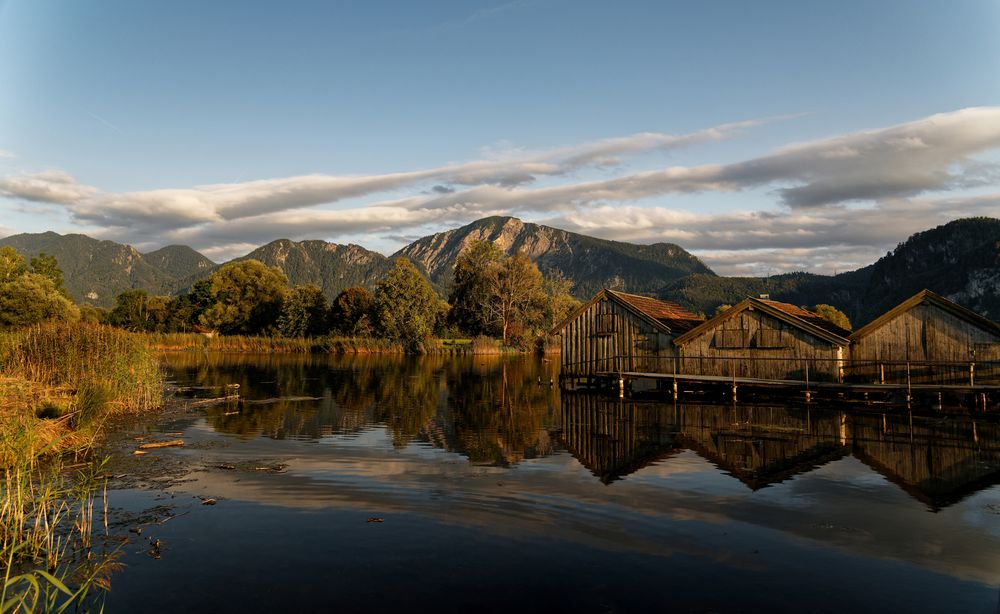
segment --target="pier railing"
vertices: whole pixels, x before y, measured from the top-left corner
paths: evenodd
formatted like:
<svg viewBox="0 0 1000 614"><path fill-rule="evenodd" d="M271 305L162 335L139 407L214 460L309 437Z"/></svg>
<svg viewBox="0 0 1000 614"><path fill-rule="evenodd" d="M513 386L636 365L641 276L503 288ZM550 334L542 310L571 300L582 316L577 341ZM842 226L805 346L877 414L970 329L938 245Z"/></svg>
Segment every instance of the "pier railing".
<svg viewBox="0 0 1000 614"><path fill-rule="evenodd" d="M940 385L959 386L1000 385L1000 360L940 361L905 360L858 360L827 358L748 357L694 355L667 356L651 355L614 355L593 360L568 362L562 365L562 374L570 376L636 373L684 376L704 376L777 381L828 382L899 386L904 385Z"/></svg>

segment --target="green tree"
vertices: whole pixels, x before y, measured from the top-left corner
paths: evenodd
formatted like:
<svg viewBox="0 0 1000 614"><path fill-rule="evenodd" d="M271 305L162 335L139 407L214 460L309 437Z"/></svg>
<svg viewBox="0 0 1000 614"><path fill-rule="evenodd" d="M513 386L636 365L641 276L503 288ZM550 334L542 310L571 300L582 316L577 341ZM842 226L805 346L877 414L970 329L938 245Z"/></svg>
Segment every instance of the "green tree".
<svg viewBox="0 0 1000 614"><path fill-rule="evenodd" d="M574 283L565 277L561 272L557 271L543 279L542 289L546 296L546 302L544 306L542 327L548 331L561 322L573 311L582 304L570 294Z"/></svg>
<svg viewBox="0 0 1000 614"><path fill-rule="evenodd" d="M80 311L80 321L89 324L99 324L105 321L107 314L105 310L91 305L84 304L79 307Z"/></svg>
<svg viewBox="0 0 1000 614"><path fill-rule="evenodd" d="M335 298L331 306L330 315L330 322L334 330L339 334L355 336L360 335L370 335L372 331L373 316L375 307L375 299L371 292L362 287L352 287L344 290Z"/></svg>
<svg viewBox="0 0 1000 614"><path fill-rule="evenodd" d="M419 350L421 342L431 335L434 329L439 312L438 308L439 300L431 285L407 258L397 258L392 269L378 285L375 294L375 310L378 330L387 337L402 342L410 352Z"/></svg>
<svg viewBox="0 0 1000 614"><path fill-rule="evenodd" d="M214 303L215 299L211 287L211 280L201 280L194 284L190 292L181 294L172 298L167 305L168 313L166 328L167 332L183 332L190 331L198 327L200 323L200 316L206 312Z"/></svg>
<svg viewBox="0 0 1000 614"><path fill-rule="evenodd" d="M27 271L27 266L24 257L20 254L12 247L8 246L0 247L0 283L4 283L13 281L22 275Z"/></svg>
<svg viewBox="0 0 1000 614"><path fill-rule="evenodd" d="M722 313L726 311L731 308L733 308L731 304L724 303L717 306L713 314L713 317Z"/></svg>
<svg viewBox="0 0 1000 614"><path fill-rule="evenodd" d="M812 311L824 319L847 331L851 331L853 328L849 318L841 311L835 307L827 304L818 304L813 307Z"/></svg>
<svg viewBox="0 0 1000 614"><path fill-rule="evenodd" d="M25 272L11 280L0 284L0 326L5 328L25 326L47 321L77 321L80 317L80 312L76 305L62 294L50 278L36 273Z"/></svg>
<svg viewBox="0 0 1000 614"><path fill-rule="evenodd" d="M328 321L328 303L320 288L314 285L306 285L293 288L285 297L277 324L278 332L282 335L288 337L312 337L326 334L329 330Z"/></svg>
<svg viewBox="0 0 1000 614"><path fill-rule="evenodd" d="M498 332L485 308L491 299L492 280L496 275L502 256L501 250L489 241L473 241L456 259L452 291L449 297L451 308L448 320L470 335L492 334Z"/></svg>
<svg viewBox="0 0 1000 614"><path fill-rule="evenodd" d="M58 290L65 295L69 296L64 287L64 280L63 273L55 257L42 252L38 256L30 258L30 266L32 272L48 277L52 280Z"/></svg>
<svg viewBox="0 0 1000 614"><path fill-rule="evenodd" d="M543 323L547 297L542 287L543 278L536 265L523 253L518 252L503 261L489 278L489 290L490 298L486 305L486 313L490 321L499 327L504 345L509 342L512 325L516 324L518 329L526 330Z"/></svg>
<svg viewBox="0 0 1000 614"><path fill-rule="evenodd" d="M218 330L221 334L258 334L271 332L279 316L283 299L288 290L286 276L276 267L269 268L258 260L245 260L224 265L210 277L211 289L215 300L212 306L201 315L200 322L206 327Z"/></svg>
<svg viewBox="0 0 1000 614"><path fill-rule="evenodd" d="M168 298L163 296L149 296L144 290L126 290L115 297L115 305L108 314L106 320L111 325L136 332L161 332L165 330L169 316Z"/></svg>

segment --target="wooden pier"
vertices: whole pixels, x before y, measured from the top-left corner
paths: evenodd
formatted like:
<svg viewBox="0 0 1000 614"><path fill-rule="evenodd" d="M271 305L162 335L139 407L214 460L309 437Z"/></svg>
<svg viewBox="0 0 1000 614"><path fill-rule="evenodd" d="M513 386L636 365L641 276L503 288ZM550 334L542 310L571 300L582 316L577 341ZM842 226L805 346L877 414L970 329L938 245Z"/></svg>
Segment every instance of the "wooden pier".
<svg viewBox="0 0 1000 614"><path fill-rule="evenodd" d="M991 363L921 362L881 362L876 365L856 364L844 360L836 380L821 370L818 380L813 378L807 361L801 377L779 379L740 374L741 360L735 358L729 375L685 373L676 369L681 360L664 360L660 370L638 371L611 368L617 365L625 365L626 361L612 357L599 368L583 376L575 375L571 364L561 377L561 384L564 388L580 386L605 390L620 396L640 390L666 392L676 398L684 394L723 393L734 401L744 394L791 398L810 402L820 399L847 402L870 402L906 404L919 403L940 408L950 403L985 411L995 407L1000 399L1000 378L996 377L1000 364ZM852 373L859 371L878 373L878 381L863 381ZM930 379L926 373L935 373L937 382ZM990 378L977 377L977 373L988 373ZM793 359L800 365L803 359ZM656 363L655 358L645 364Z"/></svg>

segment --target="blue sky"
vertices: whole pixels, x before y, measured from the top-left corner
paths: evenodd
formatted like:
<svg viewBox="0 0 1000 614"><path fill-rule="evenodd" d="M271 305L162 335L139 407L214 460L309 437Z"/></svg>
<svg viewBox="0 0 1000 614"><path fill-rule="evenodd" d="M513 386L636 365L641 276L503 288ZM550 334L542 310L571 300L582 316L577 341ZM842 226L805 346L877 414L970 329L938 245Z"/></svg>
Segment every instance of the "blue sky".
<svg viewBox="0 0 1000 614"><path fill-rule="evenodd" d="M184 242L221 261L278 237L355 242L390 254L406 240L498 213L599 236L641 242L672 241L692 250L721 273L759 273L804 269L827 273L869 263L911 233L966 215L1000 215L1000 3L990 0L867 2L593 2L550 0L453 2L264 3L7 0L0 8L0 232L81 232L149 248Z"/></svg>

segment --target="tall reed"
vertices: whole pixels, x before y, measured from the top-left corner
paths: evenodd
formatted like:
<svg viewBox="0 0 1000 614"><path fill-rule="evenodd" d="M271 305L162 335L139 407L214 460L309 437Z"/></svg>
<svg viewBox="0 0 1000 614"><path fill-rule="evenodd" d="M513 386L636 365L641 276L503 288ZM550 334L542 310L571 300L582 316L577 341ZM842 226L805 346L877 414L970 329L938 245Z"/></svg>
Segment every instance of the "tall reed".
<svg viewBox="0 0 1000 614"><path fill-rule="evenodd" d="M0 333L0 542L0 556L4 570L0 593L0 613L84 609L97 602L99 591L108 587L108 576L114 568L114 552L97 551L91 535L95 523L94 504L102 463L86 462L68 467L65 463L66 454L85 457L109 416L159 407L164 383L157 356L142 336L107 327L88 325L49 324Z"/></svg>

